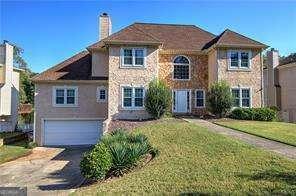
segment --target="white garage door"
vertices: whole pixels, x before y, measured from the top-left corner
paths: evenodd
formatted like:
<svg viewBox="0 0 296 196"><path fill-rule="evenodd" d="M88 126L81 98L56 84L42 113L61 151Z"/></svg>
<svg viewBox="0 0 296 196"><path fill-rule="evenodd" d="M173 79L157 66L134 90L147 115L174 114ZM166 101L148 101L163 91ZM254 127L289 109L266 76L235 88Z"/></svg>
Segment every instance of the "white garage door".
<svg viewBox="0 0 296 196"><path fill-rule="evenodd" d="M44 127L44 145L78 145L95 144L102 135L102 122L98 121L86 120L45 120Z"/></svg>

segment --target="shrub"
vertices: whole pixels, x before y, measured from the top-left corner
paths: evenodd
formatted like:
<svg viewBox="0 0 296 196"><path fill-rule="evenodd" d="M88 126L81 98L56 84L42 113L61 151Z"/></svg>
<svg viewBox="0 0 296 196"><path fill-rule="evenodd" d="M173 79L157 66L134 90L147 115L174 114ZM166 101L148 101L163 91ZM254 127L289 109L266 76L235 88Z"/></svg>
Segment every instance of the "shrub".
<svg viewBox="0 0 296 196"><path fill-rule="evenodd" d="M31 149L32 149L38 146L36 142L28 142L26 148Z"/></svg>
<svg viewBox="0 0 296 196"><path fill-rule="evenodd" d="M154 80L150 82L149 87L146 94L145 101L145 107L149 114L156 119L158 119L163 116L169 107L171 103L171 91L163 81Z"/></svg>
<svg viewBox="0 0 296 196"><path fill-rule="evenodd" d="M232 111L230 115L231 118L243 120L249 120L266 121L271 121L276 119L277 118L277 114L276 111L269 108L237 108L233 110Z"/></svg>
<svg viewBox="0 0 296 196"><path fill-rule="evenodd" d="M121 130L117 130L110 135L104 137L102 141L109 148L112 158L112 165L110 171L111 174L117 176L121 176L132 168L136 166L139 160L145 155L151 152L153 154L155 150L151 146L146 136L142 134L134 134Z"/></svg>
<svg viewBox="0 0 296 196"><path fill-rule="evenodd" d="M207 94L207 106L210 112L219 117L223 117L231 108L232 104L232 97L229 85L225 82L221 81L223 82L217 82L213 84L210 88L209 92Z"/></svg>
<svg viewBox="0 0 296 196"><path fill-rule="evenodd" d="M112 157L109 150L103 142L96 144L94 148L88 153L84 154L81 162L80 163L81 172L83 176L89 179L97 180L104 179L106 174L110 169L112 165Z"/></svg>

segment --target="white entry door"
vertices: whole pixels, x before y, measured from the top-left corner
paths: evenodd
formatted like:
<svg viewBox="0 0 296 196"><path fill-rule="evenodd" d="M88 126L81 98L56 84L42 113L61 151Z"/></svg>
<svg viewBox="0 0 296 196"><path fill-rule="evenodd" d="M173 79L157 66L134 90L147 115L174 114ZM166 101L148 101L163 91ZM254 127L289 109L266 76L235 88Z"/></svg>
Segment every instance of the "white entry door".
<svg viewBox="0 0 296 196"><path fill-rule="evenodd" d="M186 113L190 111L190 91L188 90L174 90L173 94L174 98L173 103L174 101L173 111L176 113Z"/></svg>

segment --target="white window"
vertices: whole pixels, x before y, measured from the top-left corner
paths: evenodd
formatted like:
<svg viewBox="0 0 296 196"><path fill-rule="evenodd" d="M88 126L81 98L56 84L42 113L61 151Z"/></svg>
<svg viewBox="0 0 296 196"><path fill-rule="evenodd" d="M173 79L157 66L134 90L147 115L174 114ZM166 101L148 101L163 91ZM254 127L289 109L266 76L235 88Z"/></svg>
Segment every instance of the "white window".
<svg viewBox="0 0 296 196"><path fill-rule="evenodd" d="M107 99L107 91L105 87L101 86L102 87L98 87L97 90L97 102L105 102Z"/></svg>
<svg viewBox="0 0 296 196"><path fill-rule="evenodd" d="M145 66L146 50L145 48L122 48L121 51L121 66L124 67L143 67Z"/></svg>
<svg viewBox="0 0 296 196"><path fill-rule="evenodd" d="M178 80L189 80L190 78L190 64L188 58L184 56L177 56L174 60L173 62L174 66L173 75L173 79Z"/></svg>
<svg viewBox="0 0 296 196"><path fill-rule="evenodd" d="M228 61L229 69L249 69L251 64L251 51L247 51L231 50L232 51L228 51Z"/></svg>
<svg viewBox="0 0 296 196"><path fill-rule="evenodd" d="M60 86L62 87L53 87L53 106L77 106L78 88L76 87Z"/></svg>
<svg viewBox="0 0 296 196"><path fill-rule="evenodd" d="M135 109L139 108L143 108L144 106L144 88L142 87L123 87L122 90L122 104L123 108L135 108Z"/></svg>
<svg viewBox="0 0 296 196"><path fill-rule="evenodd" d="M232 91L233 101L233 107L251 107L251 89L249 88L232 88L231 93Z"/></svg>
<svg viewBox="0 0 296 196"><path fill-rule="evenodd" d="M199 90L199 89L195 91L195 101L196 105L194 105L198 108L203 107L205 107L205 91L203 90Z"/></svg>

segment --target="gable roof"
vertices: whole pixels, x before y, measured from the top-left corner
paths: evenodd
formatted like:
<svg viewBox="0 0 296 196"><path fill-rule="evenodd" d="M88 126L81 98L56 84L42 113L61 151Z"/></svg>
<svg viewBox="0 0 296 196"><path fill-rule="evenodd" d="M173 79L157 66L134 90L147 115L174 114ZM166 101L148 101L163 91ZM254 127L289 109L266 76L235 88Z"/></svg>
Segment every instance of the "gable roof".
<svg viewBox="0 0 296 196"><path fill-rule="evenodd" d="M233 47L242 46L246 47L263 48L267 48L268 46L264 44L254 40L236 32L227 29L204 46L206 47L203 48L206 49L214 45L218 47Z"/></svg>
<svg viewBox="0 0 296 196"><path fill-rule="evenodd" d="M91 74L91 54L87 51L83 51L79 53L62 62L51 68L39 74L32 78L33 81L46 81L65 80L106 80L109 78L105 77L92 77Z"/></svg>
<svg viewBox="0 0 296 196"><path fill-rule="evenodd" d="M138 43L157 44L162 45L162 49L173 50L201 50L205 44L213 39L215 35L204 30L196 26L192 25L163 24L147 23L135 23L102 40L88 47L90 49L102 47L103 43Z"/></svg>

